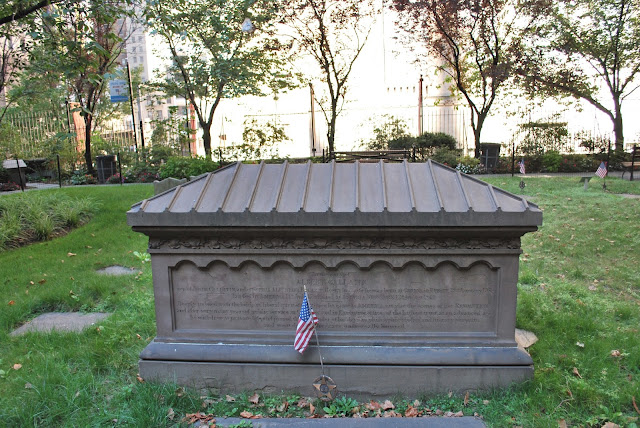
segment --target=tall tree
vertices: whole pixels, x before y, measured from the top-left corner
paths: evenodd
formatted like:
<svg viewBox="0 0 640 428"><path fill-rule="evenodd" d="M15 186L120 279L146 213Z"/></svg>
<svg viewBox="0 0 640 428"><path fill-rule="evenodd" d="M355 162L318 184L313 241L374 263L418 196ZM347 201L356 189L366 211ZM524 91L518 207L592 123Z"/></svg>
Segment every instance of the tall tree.
<svg viewBox="0 0 640 428"><path fill-rule="evenodd" d="M528 34L526 50L520 51L517 72L526 89L535 94L566 95L585 100L607 115L612 120L616 149L624 148L622 102L638 88L637 78L640 71L640 2L636 0L566 0L548 1L542 9L535 3L531 15L537 17L536 24Z"/></svg>
<svg viewBox="0 0 640 428"><path fill-rule="evenodd" d="M25 67L27 63L29 50L32 42L23 35L28 28L26 25L18 22L10 22L0 26L0 123L1 123L8 108L16 98L10 96L9 90L16 82L21 69Z"/></svg>
<svg viewBox="0 0 640 428"><path fill-rule="evenodd" d="M330 156L335 152L336 122L344 104L348 87L347 83L354 64L364 47L370 33L376 12L372 0L284 0L284 23L290 28L297 50L314 59L320 69L321 81L326 84L328 98L316 97L327 123L327 137Z"/></svg>
<svg viewBox="0 0 640 428"><path fill-rule="evenodd" d="M520 47L522 29L530 26L530 21L524 20L516 5L516 0L393 0L393 8L399 12L399 24L409 33L409 37L424 44L429 54L439 62L439 71L446 74L456 90L462 95L471 112L471 123L474 134L475 156L479 158L482 128L501 90L512 74L512 56Z"/></svg>
<svg viewBox="0 0 640 428"><path fill-rule="evenodd" d="M264 95L269 87L274 92L289 85L287 75L282 71L285 63L282 46L273 36L278 2L266 0L181 0L170 3L163 1L149 1L146 13L150 27L167 43L172 64L167 73L163 73L157 87L169 96L186 96L194 108L200 126L203 130L203 141L207 158L211 155L211 129L215 112L222 99L248 95Z"/></svg>
<svg viewBox="0 0 640 428"><path fill-rule="evenodd" d="M105 2L98 0L85 0L62 3L42 14L42 29L37 36L42 45L39 55L32 57L33 66L59 73L60 78L71 94L72 100L78 104L85 122L84 136L85 160L88 172L94 174L91 149L91 136L94 125L94 116L106 87L109 74L114 71L118 64L118 59L124 47L123 40L127 32L124 17L132 13L131 1Z"/></svg>
<svg viewBox="0 0 640 428"><path fill-rule="evenodd" d="M74 0L5 0L0 6L0 25L22 20L33 16L37 12L54 4L65 1L69 2Z"/></svg>

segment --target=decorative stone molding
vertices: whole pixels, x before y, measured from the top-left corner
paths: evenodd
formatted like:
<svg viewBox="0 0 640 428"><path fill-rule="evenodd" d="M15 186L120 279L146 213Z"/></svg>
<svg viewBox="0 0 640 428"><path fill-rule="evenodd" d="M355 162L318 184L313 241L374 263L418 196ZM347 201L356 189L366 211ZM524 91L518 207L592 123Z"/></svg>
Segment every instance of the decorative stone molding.
<svg viewBox="0 0 640 428"><path fill-rule="evenodd" d="M307 239L258 238L245 240L234 238L202 238L150 239L148 248L152 250L163 249L170 249L174 250L185 249L240 250L287 250L320 249L360 250L365 249L377 250L384 249L406 249L410 250L435 249L520 249L520 238L469 239L448 238L434 239L414 239L410 238L392 239L350 239L346 238L336 239L313 238Z"/></svg>

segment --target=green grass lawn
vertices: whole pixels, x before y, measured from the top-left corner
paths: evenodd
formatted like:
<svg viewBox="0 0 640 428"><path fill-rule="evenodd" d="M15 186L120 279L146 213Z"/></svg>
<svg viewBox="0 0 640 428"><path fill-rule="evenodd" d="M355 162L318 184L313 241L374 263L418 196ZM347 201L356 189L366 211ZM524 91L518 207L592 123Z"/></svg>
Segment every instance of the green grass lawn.
<svg viewBox="0 0 640 428"><path fill-rule="evenodd" d="M148 185L79 187L41 191L94 200L97 207L90 222L62 237L0 253L0 426L178 426L185 415L200 411L220 416L239 416L243 410L267 416L304 416L309 408L296 405L301 396L263 396L257 405L244 393L232 398L211 396L170 385L154 385L137 379L138 354L156 334L150 266L133 252L145 253L147 238L127 227L125 213L132 204L151 195L153 189ZM413 408L425 413L426 409L481 414L489 426L556 427L564 420L568 426L601 427L606 421L629 427L640 426L633 399L640 407L640 199L624 198L617 193L640 194L640 183L607 179L608 192L602 192L600 179L594 179L586 192L576 177L527 178L524 191L519 190L519 178L493 177L486 180L498 187L529 197L544 210L544 223L538 232L523 237L518 302L518 327L535 332L540 340L529 349L535 364L535 379L511 389L470 394L466 407L462 396L396 397L392 400L399 414ZM28 334L17 338L9 335L12 330L37 315L49 311L111 311L114 315L81 333ZM98 276L96 269L116 264L139 269L139 274L120 277ZM350 413L357 404L344 398L325 410L330 414Z"/></svg>

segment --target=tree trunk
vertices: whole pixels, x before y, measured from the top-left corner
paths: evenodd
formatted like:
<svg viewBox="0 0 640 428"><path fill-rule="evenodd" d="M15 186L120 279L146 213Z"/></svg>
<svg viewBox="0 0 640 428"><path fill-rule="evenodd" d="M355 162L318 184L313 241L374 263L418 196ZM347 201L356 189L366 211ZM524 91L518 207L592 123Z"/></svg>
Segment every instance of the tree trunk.
<svg viewBox="0 0 640 428"><path fill-rule="evenodd" d="M332 101L331 110L331 117L330 121L328 125L327 135L329 148L329 158L331 159L335 158L335 134L336 130L337 108L337 100Z"/></svg>
<svg viewBox="0 0 640 428"><path fill-rule="evenodd" d="M473 130L474 132L474 140L475 148L474 155L475 153L475 158L479 159L481 155L481 133L484 122L486 118L486 113L484 114L478 114L477 122Z"/></svg>
<svg viewBox="0 0 640 428"><path fill-rule="evenodd" d="M91 139L92 119L93 119L91 114L85 115L85 160L87 168L87 173L91 175L95 175L95 172L92 161L91 146Z"/></svg>
<svg viewBox="0 0 640 428"><path fill-rule="evenodd" d="M615 139L615 143L614 148L616 151L620 150L624 150L623 120L621 110L620 102L616 99L614 100L615 108L615 115L613 119L613 126Z"/></svg>
<svg viewBox="0 0 640 428"><path fill-rule="evenodd" d="M211 143L212 139L211 134L211 124L201 122L200 124L203 130L203 143L205 151L205 156L207 159L211 159Z"/></svg>

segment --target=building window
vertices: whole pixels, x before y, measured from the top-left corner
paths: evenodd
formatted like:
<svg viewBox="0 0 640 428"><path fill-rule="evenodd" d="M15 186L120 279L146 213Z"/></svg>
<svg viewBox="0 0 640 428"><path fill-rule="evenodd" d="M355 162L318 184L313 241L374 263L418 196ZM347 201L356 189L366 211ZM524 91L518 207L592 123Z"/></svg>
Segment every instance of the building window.
<svg viewBox="0 0 640 428"><path fill-rule="evenodd" d="M134 56L133 59L133 63L137 63L137 57Z"/></svg>
<svg viewBox="0 0 640 428"><path fill-rule="evenodd" d="M135 53L136 52L136 48L134 45L131 50L132 53Z"/></svg>
<svg viewBox="0 0 640 428"><path fill-rule="evenodd" d="M141 55L139 58L140 63L142 64L144 61L143 62L143 58Z"/></svg>

